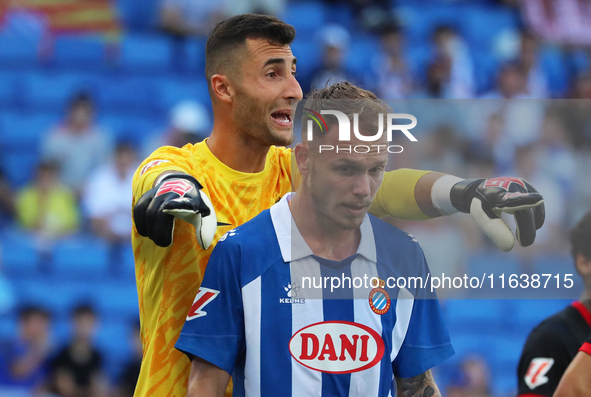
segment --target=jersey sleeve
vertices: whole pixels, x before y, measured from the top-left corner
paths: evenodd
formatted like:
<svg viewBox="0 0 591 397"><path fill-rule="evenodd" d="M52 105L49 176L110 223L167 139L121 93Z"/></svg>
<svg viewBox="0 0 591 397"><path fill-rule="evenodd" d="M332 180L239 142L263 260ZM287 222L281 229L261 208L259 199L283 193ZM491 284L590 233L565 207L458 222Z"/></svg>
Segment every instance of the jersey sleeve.
<svg viewBox="0 0 591 397"><path fill-rule="evenodd" d="M404 341L392 365L395 376L401 378L410 378L421 374L446 360L455 353L445 324L437 295L425 286L414 291L414 300L410 320ZM416 248L414 263L418 262L419 278L426 281L429 269L421 248Z"/></svg>
<svg viewBox="0 0 591 397"><path fill-rule="evenodd" d="M591 334L589 337L579 350L580 351L585 353L591 355Z"/></svg>
<svg viewBox="0 0 591 397"><path fill-rule="evenodd" d="M238 245L220 240L213 252L207 266L203 281L194 301L175 347L190 357L197 356L232 374L237 358L245 352L244 321L244 316L241 291L237 268L239 264L240 256Z"/></svg>
<svg viewBox="0 0 591 397"><path fill-rule="evenodd" d="M190 174L195 171L195 167L189 151L183 148L165 146L158 149L142 162L136 171L133 178L133 204L146 192L152 188L157 177L162 173L166 171L175 171Z"/></svg>
<svg viewBox="0 0 591 397"><path fill-rule="evenodd" d="M376 194L372 205L369 211L371 214L380 218L387 216L392 216L399 219L414 220L421 220L430 219L420 209L415 199L415 188L420 178L431 171L426 171L407 169L399 169L385 173L382 183Z"/></svg>
<svg viewBox="0 0 591 397"><path fill-rule="evenodd" d="M552 397L562 376L568 367L570 360L567 348L561 341L562 339L559 330L554 330L547 324L542 324L531 333L526 342L518 366L518 396L543 396Z"/></svg>

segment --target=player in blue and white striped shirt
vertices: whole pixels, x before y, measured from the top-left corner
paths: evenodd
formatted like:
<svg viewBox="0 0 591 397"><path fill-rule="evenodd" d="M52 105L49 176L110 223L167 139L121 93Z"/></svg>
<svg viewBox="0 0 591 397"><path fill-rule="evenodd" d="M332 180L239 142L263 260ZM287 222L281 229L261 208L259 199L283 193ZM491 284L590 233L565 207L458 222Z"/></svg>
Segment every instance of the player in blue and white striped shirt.
<svg viewBox="0 0 591 397"><path fill-rule="evenodd" d="M364 154L331 151L319 153L319 144L339 145L337 129L330 128L329 132L296 147L295 156L304 181L296 194L288 194L278 203L249 222L227 233L220 241L212 254L201 286L176 346L192 359L188 396L222 396L232 373L235 396L393 396L403 392L405 396L440 396L430 372L431 368L451 356L453 351L436 297L425 289L411 284L400 288L385 281L413 277L426 280L429 271L421 248L413 237L366 213L382 180L388 154L375 148ZM329 87L315 93L316 98L359 98L363 101L364 114L359 116L360 125L370 131L378 113L388 113L388 109L371 93L348 84L341 85L339 91ZM333 290L335 279L348 285ZM314 288L323 280L332 280L323 288Z"/></svg>

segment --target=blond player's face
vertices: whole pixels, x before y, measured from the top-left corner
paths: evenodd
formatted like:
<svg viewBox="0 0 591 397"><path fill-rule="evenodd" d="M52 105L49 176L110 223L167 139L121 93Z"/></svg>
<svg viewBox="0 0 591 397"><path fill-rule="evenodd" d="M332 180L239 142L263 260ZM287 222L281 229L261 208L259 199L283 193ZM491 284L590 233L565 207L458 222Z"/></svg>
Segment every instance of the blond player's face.
<svg viewBox="0 0 591 397"><path fill-rule="evenodd" d="M279 46L270 44L266 39L247 39L247 46L248 55L242 65L241 82L237 87L235 119L238 126L247 134L264 144L271 145L290 145L293 139L293 125L292 102L301 100L303 96L301 88L295 77L296 61L289 46Z"/></svg>
<svg viewBox="0 0 591 397"><path fill-rule="evenodd" d="M311 194L316 211L327 222L333 226L342 230L349 230L358 228L361 224L383 179L384 170L388 160L388 155L384 145L379 152L374 145L368 153L358 153L332 150L319 153L310 153L311 157L309 176ZM331 145L335 147L340 146L358 145L366 143L354 139L349 142L338 142L336 131L331 131L323 144ZM387 144L386 140L373 143L376 145ZM318 151L318 149L309 148Z"/></svg>

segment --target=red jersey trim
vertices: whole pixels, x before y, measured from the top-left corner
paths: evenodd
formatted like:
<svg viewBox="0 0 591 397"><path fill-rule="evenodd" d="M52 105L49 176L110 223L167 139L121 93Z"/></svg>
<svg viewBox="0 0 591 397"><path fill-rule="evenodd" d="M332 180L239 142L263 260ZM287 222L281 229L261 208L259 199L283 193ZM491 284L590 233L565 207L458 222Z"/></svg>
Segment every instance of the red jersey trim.
<svg viewBox="0 0 591 397"><path fill-rule="evenodd" d="M581 315L587 323L591 326L591 313L583 303L579 301L576 301L572 303L573 307L578 310Z"/></svg>
<svg viewBox="0 0 591 397"><path fill-rule="evenodd" d="M521 394L517 397L545 397L547 396L543 396L538 394Z"/></svg>
<svg viewBox="0 0 591 397"><path fill-rule="evenodd" d="M585 342L581 347L579 350L580 351L588 354L591 355L591 343Z"/></svg>

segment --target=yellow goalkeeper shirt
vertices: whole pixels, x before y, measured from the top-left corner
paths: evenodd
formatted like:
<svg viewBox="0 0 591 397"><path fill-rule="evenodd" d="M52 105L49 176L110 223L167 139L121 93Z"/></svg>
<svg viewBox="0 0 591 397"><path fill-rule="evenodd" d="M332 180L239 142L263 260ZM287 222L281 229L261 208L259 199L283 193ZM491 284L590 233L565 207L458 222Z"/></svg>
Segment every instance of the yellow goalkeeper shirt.
<svg viewBox="0 0 591 397"><path fill-rule="evenodd" d="M243 224L274 204L285 194L292 190L292 150L280 147L271 147L267 156L264 171L257 173L244 173L231 169L215 157L204 141L195 145L189 144L181 148L163 147L155 151L140 165L133 178L133 205L146 192L151 189L158 175L165 171L176 170L193 176L203 185L203 190L211 200L219 222L226 222L230 226L219 226L212 244L208 250L204 250L198 245L193 226L180 220L175 221L173 244L166 248L161 248L148 239L140 236L134 226L132 233L132 242L134 252L143 348L143 358L135 396L185 397L191 361L174 347L190 308L200 285L208 259L219 238L230 229ZM392 215L411 219L426 219L419 209L414 199L414 189L417 181L428 171L398 170L387 173L370 212L378 216ZM226 394L231 393L231 385Z"/></svg>

